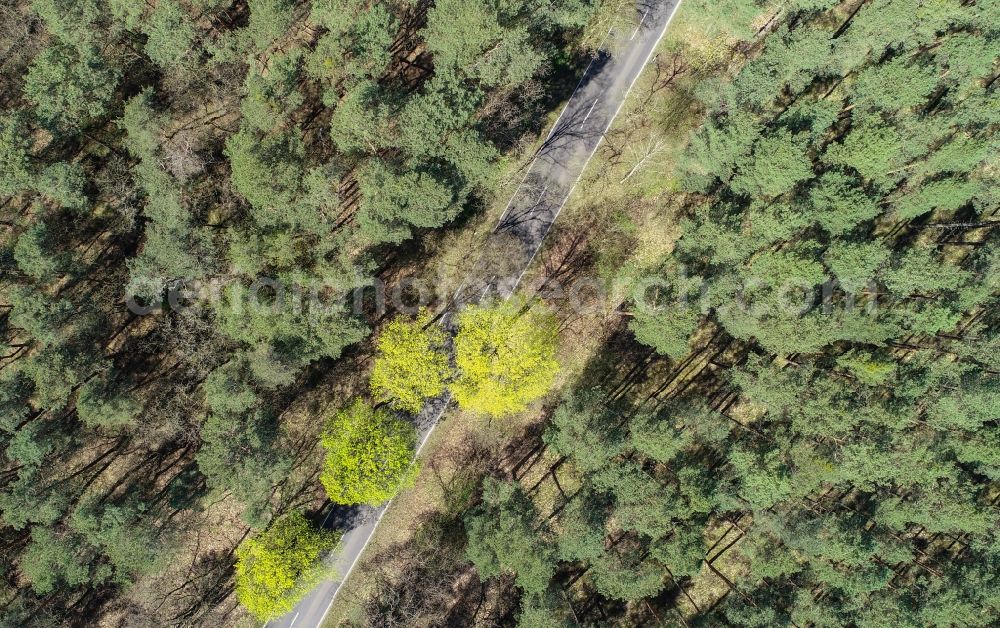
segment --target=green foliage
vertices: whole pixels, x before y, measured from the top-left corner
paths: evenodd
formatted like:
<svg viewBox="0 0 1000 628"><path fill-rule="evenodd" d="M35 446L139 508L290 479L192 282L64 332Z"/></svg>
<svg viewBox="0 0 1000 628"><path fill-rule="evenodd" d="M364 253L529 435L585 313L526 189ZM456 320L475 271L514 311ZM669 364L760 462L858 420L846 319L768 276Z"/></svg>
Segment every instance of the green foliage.
<svg viewBox="0 0 1000 628"><path fill-rule="evenodd" d="M522 603L522 609L517 622L518 628L569 628L575 625L568 613L564 609L564 605L559 594L551 589L544 594L528 596Z"/></svg>
<svg viewBox="0 0 1000 628"><path fill-rule="evenodd" d="M271 58L269 67L262 73L255 67L248 72L245 84L246 95L241 102L240 107L244 123L257 130L265 132L270 131L284 122L288 113L302 104L303 98L297 88L299 63L302 55L297 51L292 53L275 55Z"/></svg>
<svg viewBox="0 0 1000 628"><path fill-rule="evenodd" d="M302 166L304 148L300 137L294 133L281 133L260 138L246 127L226 140L226 155L230 161L232 169L232 182L237 192L245 198L256 211L255 216L264 224L276 224L293 209L301 188L304 173Z"/></svg>
<svg viewBox="0 0 1000 628"><path fill-rule="evenodd" d="M379 5L362 9L355 1L333 0L313 6L312 18L328 29L306 62L307 71L330 85L323 100L334 108L330 134L336 146L357 161L355 175L361 195L357 220L366 244L398 243L413 236L414 230L439 227L458 215L472 195L483 190L496 174L497 151L480 130L484 123L476 114L485 104L486 90L493 90L503 98L512 98L517 87L537 75L558 52L548 37L564 23L578 23L585 3L547 3L543 8L527 2L487 3L453 0L434 4L427 12L427 22L421 33L435 71L415 91L378 81L377 71L389 62L385 47L397 20ZM333 58L344 54L348 59L338 65Z"/></svg>
<svg viewBox="0 0 1000 628"><path fill-rule="evenodd" d="M559 366L555 358L555 352L558 333L555 318L539 305L522 311L516 303L508 301L494 306L473 305L465 309L458 317L459 329L455 339L455 363L459 373L450 388L461 408L474 412L494 416L503 416L522 411L533 401L547 392L554 382Z"/></svg>
<svg viewBox="0 0 1000 628"><path fill-rule="evenodd" d="M836 171L831 171L824 174L810 191L811 208L817 222L832 235L846 234L860 224L876 217L881 211L877 204L853 178Z"/></svg>
<svg viewBox="0 0 1000 628"><path fill-rule="evenodd" d="M721 415L702 404L683 401L677 401L666 404L656 413L639 413L630 421L630 434L631 442L636 451L653 460L668 464L686 448L701 444L712 444L728 436L729 427Z"/></svg>
<svg viewBox="0 0 1000 628"><path fill-rule="evenodd" d="M25 78L24 93L26 98L34 103L36 115L43 124L55 130L75 130L103 116L114 94L120 72L110 66L95 47L74 48L56 43L47 48L34 60Z"/></svg>
<svg viewBox="0 0 1000 628"><path fill-rule="evenodd" d="M322 357L338 357L344 348L363 337L365 329L360 321L347 317L340 306L311 300L289 290L275 295L275 288L262 284L247 286L235 283L224 291L222 300L215 308L220 333L252 347L252 355L264 357L274 363L274 367L284 370L298 368ZM251 363L251 371L258 372Z"/></svg>
<svg viewBox="0 0 1000 628"><path fill-rule="evenodd" d="M807 141L805 136L794 136L786 132L765 136L755 145L751 161L737 162L738 172L730 184L732 190L742 195L772 197L787 193L798 183L812 176L812 165L805 152Z"/></svg>
<svg viewBox="0 0 1000 628"><path fill-rule="evenodd" d="M660 482L652 469L648 471L642 468L636 462L624 461L618 464L606 467L594 475L594 486L609 496L613 504L613 518L617 526L625 530L633 531L653 540L659 539L668 534L672 527L671 519L675 515L680 516L679 508L681 504L676 490L672 490Z"/></svg>
<svg viewBox="0 0 1000 628"><path fill-rule="evenodd" d="M664 568L653 561L642 561L632 552L626 552L624 556L614 552L593 563L593 578L595 585L602 595L612 599L631 601L654 596L664 588L666 572Z"/></svg>
<svg viewBox="0 0 1000 628"><path fill-rule="evenodd" d="M103 9L102 2L98 0L32 0L31 6L45 25L46 29L64 43L78 47L82 47L99 41Z"/></svg>
<svg viewBox="0 0 1000 628"><path fill-rule="evenodd" d="M392 42L392 34L398 30L397 20L388 7L381 4L363 7L359 0L320 0L312 4L310 21L321 25L329 30L318 41L315 49L307 61L307 68L311 74L334 83L343 76L359 80L369 77L377 78L386 70L391 60L389 52Z"/></svg>
<svg viewBox="0 0 1000 628"><path fill-rule="evenodd" d="M141 508L130 505L104 505L88 502L78 507L70 518L68 528L59 530L37 525L31 532L31 541L22 557L21 570L29 580L36 593L44 596L62 586L70 589L89 583L98 584L108 581L121 585L128 585L134 576L161 568L166 557L161 551L161 538L156 529L141 521Z"/></svg>
<svg viewBox="0 0 1000 628"><path fill-rule="evenodd" d="M660 263L668 276L678 266L708 282L702 303L729 334L777 353L816 353L842 342L882 344L901 332L938 333L959 323L961 310L981 301L984 293L958 268L905 250L922 236L894 234L888 221L974 215L986 205L983 163L988 138L981 124L992 116L980 101L971 101L970 80L951 78L945 56L911 46L946 47L960 65L966 50L983 50L977 27L956 27L974 20L954 3L927 4L912 12L899 0L868 2L831 31L832 17L815 11L828 5L808 3L789 9L789 19L777 23L761 54L744 65L731 84L722 84L708 100L709 113L679 161L684 188L703 195L690 199L676 255ZM692 310L669 308L655 315L638 306L630 325L639 340L672 357L682 358L699 321ZM886 289L894 296L887 306L881 298ZM825 283L831 273L837 284Z"/></svg>
<svg viewBox="0 0 1000 628"><path fill-rule="evenodd" d="M925 183L915 191L904 196L897 202L897 210L900 217L904 219L910 219L918 217L932 211L951 212L958 209L970 201L980 190L980 186L976 183L955 178L946 178Z"/></svg>
<svg viewBox="0 0 1000 628"><path fill-rule="evenodd" d="M147 54L153 62L165 68L172 68L184 65L188 60L196 33L184 9L175 0L158 0L148 20L145 30L148 36L145 48Z"/></svg>
<svg viewBox="0 0 1000 628"><path fill-rule="evenodd" d="M39 467L47 455L51 453L54 448L52 442L47 442L41 426L34 424L28 424L19 429L13 430L5 451L6 457L10 460L24 465L30 468L35 468Z"/></svg>
<svg viewBox="0 0 1000 628"><path fill-rule="evenodd" d="M781 461L781 453L776 450L759 456L747 451L736 450L730 453L729 462L733 465L735 473L740 479L739 496L748 502L754 510L761 510L771 507L779 501L791 497L791 491L788 466Z"/></svg>
<svg viewBox="0 0 1000 628"><path fill-rule="evenodd" d="M450 374L449 358L445 350L446 333L432 321L429 313L423 313L414 320L408 321L398 316L384 328L377 340L377 353L370 380L371 393L378 401L390 403L393 407L415 414L419 412L426 400L441 395L445 389L445 383Z"/></svg>
<svg viewBox="0 0 1000 628"><path fill-rule="evenodd" d="M558 454L570 457L579 468L586 472L592 472L611 464L614 458L624 452L625 439L621 429L615 426L620 422L618 414L623 409L606 406L604 402L605 393L600 388L567 396L554 413L550 425L544 435L545 442Z"/></svg>
<svg viewBox="0 0 1000 628"><path fill-rule="evenodd" d="M6 113L0 117L0 195L7 196L15 195L30 188L31 183L31 165L29 159L29 151L30 147L23 120L20 115Z"/></svg>
<svg viewBox="0 0 1000 628"><path fill-rule="evenodd" d="M390 242L398 243L412 236L411 226L427 228L440 226L453 217L459 208L454 203L454 193L449 187L430 172L418 171L394 172L379 160L371 160L359 175L359 187L364 198L358 217L362 232L374 243Z"/></svg>
<svg viewBox="0 0 1000 628"><path fill-rule="evenodd" d="M153 108L154 93L147 88L127 102L119 126L126 131L126 146L140 161L133 169L135 177L145 193L147 201L142 213L150 220L146 225L144 246L140 255L129 260L130 280L128 288L129 293L153 300L158 299L168 281L180 278L201 278L207 271L199 256L206 244L202 235L192 229L190 212L186 206L181 186L162 166L161 134L164 120Z"/></svg>
<svg viewBox="0 0 1000 628"><path fill-rule="evenodd" d="M824 262L841 284L848 290L852 292L861 288L868 282L878 278L891 255L891 251L879 242L854 242L842 241L833 243L824 254Z"/></svg>
<svg viewBox="0 0 1000 628"><path fill-rule="evenodd" d="M690 337L702 319L702 314L697 307L701 277L689 278L676 277L669 286L656 286L656 303L645 302L645 294L636 307L633 318L629 323L629 327L639 341L655 348L659 352L677 360L688 354ZM671 270L670 275L676 274Z"/></svg>
<svg viewBox="0 0 1000 628"><path fill-rule="evenodd" d="M653 305L696 297L704 308L629 308L635 336L673 361L627 350L593 361L580 373L582 386L553 408L536 467L520 484L487 482L481 504L462 514L481 469L465 460L438 526L452 552L392 574L387 615L433 626L458 619L464 606L448 604L448 620L417 618L413 604L441 607L435 591L450 593L468 530L468 554L484 577L510 575L525 594L494 609L527 625L668 621L675 598L701 590L704 553L715 540L737 590L687 622L709 625L988 626L998 612L995 482L1000 478L996 234L986 225L996 204L996 1L792 0L783 4L731 0L690 5L674 24L691 28L660 57L684 70L640 107L673 129L673 100L705 121L677 160L680 186L662 220L683 216L683 236L668 259L642 259L670 280ZM7 231L0 317L5 333L0 379L0 516L3 522L0 597L8 625L121 621L158 624L222 622L211 608L231 560L205 546L197 509L241 514L262 532L238 556L236 595L264 618L281 613L313 582L321 532L271 518L302 497L315 470L292 453L311 425L280 413L366 329L341 309L263 290L261 308L248 305L245 285L264 275L336 303L366 273L396 257L392 245L491 203L502 154L544 118L553 89L582 64L580 39L632 21L633 3L582 0L397 3L321 0L304 7L286 0L217 1L34 0L10 13L4 68L10 111L0 117L0 188ZM555 381L555 324L549 316L507 305L491 318L471 310L459 322L457 399L488 414L521 410ZM353 406L322 436L337 464L322 477L345 500L383 501L409 477L415 434L386 411ZM439 329L397 321L383 335L372 384L377 398L415 410L451 377ZM132 317L120 302L122 287L158 301L180 277L236 276L220 303ZM595 603L580 606L551 584L555 572L577 579ZM145 599L175 575L174 563L192 567L186 585L172 594ZM608 351L629 347L617 334Z"/></svg>
<svg viewBox="0 0 1000 628"><path fill-rule="evenodd" d="M60 582L71 587L81 585L91 579L90 568L88 567L86 554L81 554L78 541L71 536L57 535L55 531L40 527L33 527L31 535L31 542L22 557L21 569L36 593L42 595L52 592Z"/></svg>
<svg viewBox="0 0 1000 628"><path fill-rule="evenodd" d="M885 275L885 283L890 290L904 296L915 293L926 294L942 290L952 290L960 288L968 278L968 272L939 258L935 251L929 248L915 248L898 257Z"/></svg>
<svg viewBox="0 0 1000 628"><path fill-rule="evenodd" d="M476 79L488 86L520 84L533 76L543 61L544 57L530 31L530 22L509 20L516 7L526 3L518 2L503 6L469 0L445 0L435 4L428 18L428 25L423 32L437 67L453 69Z"/></svg>
<svg viewBox="0 0 1000 628"><path fill-rule="evenodd" d="M673 577L694 576L700 571L706 549L701 528L696 526L683 526L676 529L673 535L660 542L654 547L653 554L657 559L669 568Z"/></svg>
<svg viewBox="0 0 1000 628"><path fill-rule="evenodd" d="M246 411L258 405L259 398L250 382L247 371L248 366L245 360L234 359L213 370L206 379L203 385L207 405L212 411L227 413L238 413Z"/></svg>
<svg viewBox="0 0 1000 628"><path fill-rule="evenodd" d="M326 454L321 481L331 499L338 504L362 504L379 505L390 499L415 476L417 466L412 464L416 442L416 431L410 424L394 417L386 410L374 409L360 401L355 401L352 405L333 416L326 425L321 441Z"/></svg>
<svg viewBox="0 0 1000 628"><path fill-rule="evenodd" d="M822 265L812 258L809 246L797 250L776 252L766 251L759 254L748 268L742 269L736 282L723 285L727 294L733 295L731 301L722 301L717 313L718 318L734 336L745 339L754 338L768 349L777 352L814 352L839 337L878 338L879 328L870 324L872 318L859 311L842 313L840 321L809 309L814 304L816 291L826 278Z"/></svg>
<svg viewBox="0 0 1000 628"><path fill-rule="evenodd" d="M107 0L108 9L113 17L120 22L128 29L136 29L140 26L143 14L146 7L144 4L135 3L130 0Z"/></svg>
<svg viewBox="0 0 1000 628"><path fill-rule="evenodd" d="M600 558L605 552L606 501L598 494L586 490L567 504L559 519L560 528L557 540L557 555L559 559L569 561L579 560L589 562ZM577 463L585 458L576 458Z"/></svg>
<svg viewBox="0 0 1000 628"><path fill-rule="evenodd" d="M151 88L147 88L125 103L124 115L117 125L126 132L125 143L131 153L143 160L151 160L156 158L160 147L159 134L161 130L162 122L154 109L154 92Z"/></svg>
<svg viewBox="0 0 1000 628"><path fill-rule="evenodd" d="M741 542L740 553L749 559L753 575L759 577L776 579L795 574L801 570L801 563L791 549L781 543L779 539L769 533L769 526L754 527L745 540Z"/></svg>
<svg viewBox="0 0 1000 628"><path fill-rule="evenodd" d="M385 128L388 124L388 113L379 102L381 96L378 85L373 81L361 81L335 103L330 124L331 138L339 150L349 153L377 152L387 139L384 135Z"/></svg>
<svg viewBox="0 0 1000 628"><path fill-rule="evenodd" d="M840 144L833 144L827 148L824 159L827 163L843 165L853 168L865 178L883 187L887 187L898 178L894 171L900 164L902 137L894 128L871 120L863 120L861 125L851 131Z"/></svg>
<svg viewBox="0 0 1000 628"><path fill-rule="evenodd" d="M55 249L57 244L45 222L37 222L24 231L18 238L13 251L13 256L19 269L34 279L44 282L48 282L54 279L65 264L64 256L59 254Z"/></svg>
<svg viewBox="0 0 1000 628"><path fill-rule="evenodd" d="M935 151L928 155L924 161L917 164L918 173L928 176L932 176L944 173L964 173L973 171L986 157L989 149L987 138L975 138L959 131Z"/></svg>
<svg viewBox="0 0 1000 628"><path fill-rule="evenodd" d="M288 0L249 0L250 18L249 23L244 33L253 52L264 51L287 31L293 20L292 7Z"/></svg>
<svg viewBox="0 0 1000 628"><path fill-rule="evenodd" d="M74 309L72 303L64 299L56 299L43 292L23 287L16 287L7 295L10 302L9 320L12 325L25 331L31 339L43 345L60 345L68 338L64 328L68 324Z"/></svg>
<svg viewBox="0 0 1000 628"><path fill-rule="evenodd" d="M885 528L899 532L923 525L930 533L963 531L973 535L986 533L989 518L970 486L954 483L962 475L948 451L931 443L957 429L976 429L984 418L996 414L995 378L983 378L971 367L929 362L927 355L919 355L906 364L896 364L889 354L853 352L839 357L836 363L849 371L850 377L826 371L822 362L781 367L753 360L745 373L737 373L736 381L753 402L767 408L767 420L755 423L782 435L772 443L758 443L754 452L741 448L728 456L739 478L739 494L755 508L754 527L767 534L755 536L740 551L746 554L756 577L780 578L806 570L809 581L828 590L833 598L820 604L797 605L801 617L848 611L856 599L862 604L895 599L887 587L892 573L884 566L911 560L914 552L907 539L885 533ZM799 494L823 493L829 485L860 491L876 507L871 519L862 511L841 510L818 513L799 507ZM912 420L925 415L926 432ZM823 442L834 440L844 443L832 449ZM934 605L924 598L912 608ZM897 487L906 487L905 498L896 493ZM769 507L775 514L760 511Z"/></svg>
<svg viewBox="0 0 1000 628"><path fill-rule="evenodd" d="M131 584L135 576L151 573L163 568L170 557L164 546L163 534L145 518L145 505L128 503L115 505L99 504L96 500L86 502L76 509L70 521L70 527L85 540L88 545L103 556L113 572L111 578L113 582L123 585ZM106 565L99 565L97 570L102 570Z"/></svg>
<svg viewBox="0 0 1000 628"><path fill-rule="evenodd" d="M197 454L197 466L205 476L209 487L219 490L229 490L245 505L244 518L249 524L258 527L264 524L270 506L268 502L272 487L287 473L290 462L276 445L278 435L275 417L266 409L258 408L244 413L210 412L201 429L201 447Z"/></svg>
<svg viewBox="0 0 1000 628"><path fill-rule="evenodd" d="M466 556L475 566L482 579L500 576L505 573L513 573L517 585L527 594L540 594L547 589L555 569L555 558L545 525L540 520L534 505L518 484L509 482L502 482L487 478L483 488L482 505L467 516L465 522L468 539Z"/></svg>
<svg viewBox="0 0 1000 628"><path fill-rule="evenodd" d="M734 90L741 105L748 109L766 110L775 98L786 91L797 94L809 87L818 77L837 75L841 71L834 55L835 50L829 33L825 29L801 28L789 31L783 27L779 27L778 32L767 40L763 54L750 62L746 66L733 81ZM791 149L784 147L783 152Z"/></svg>
<svg viewBox="0 0 1000 628"><path fill-rule="evenodd" d="M76 211L82 211L88 202L84 190L86 178L78 165L63 162L59 162L50 165L40 172L35 184L38 192L44 197L53 201L64 208Z"/></svg>
<svg viewBox="0 0 1000 628"><path fill-rule="evenodd" d="M852 351L837 358L837 364L846 369L862 383L871 386L884 384L891 380L896 374L896 363L890 360L880 359L867 352L858 352Z"/></svg>
<svg viewBox="0 0 1000 628"><path fill-rule="evenodd" d="M922 67L911 64L906 55L900 55L886 63L870 66L859 74L852 88L851 102L862 110L877 108L891 112L916 107L925 102L937 85L938 79L936 68L932 65Z"/></svg>
<svg viewBox="0 0 1000 628"><path fill-rule="evenodd" d="M653 314L647 310L642 310L636 314L633 320L629 322L629 327L640 342L656 349L658 352L676 359L683 358L689 351L689 339L701 320L701 315L694 307L681 305L670 309L665 312Z"/></svg>
<svg viewBox="0 0 1000 628"><path fill-rule="evenodd" d="M59 346L48 346L31 355L22 366L22 371L33 380L35 389L34 402L40 407L58 409L64 408L69 401L74 388L88 377L97 365L98 359L94 354L81 351L79 347L71 344L66 344Z"/></svg>
<svg viewBox="0 0 1000 628"><path fill-rule="evenodd" d="M1000 409L1000 383L996 379L971 369L965 374L957 368L948 374L948 384L955 385L943 393L927 410L928 422L938 429L961 429L977 432L984 428L993 418Z"/></svg>
<svg viewBox="0 0 1000 628"><path fill-rule="evenodd" d="M737 163L750 154L754 142L762 132L762 128L756 118L737 108L723 117L712 117L697 132L692 139L689 147L682 156L679 166L682 173L682 181L687 189L693 191L705 191L719 179L728 180Z"/></svg>
<svg viewBox="0 0 1000 628"><path fill-rule="evenodd" d="M242 605L259 620L265 621L285 614L325 576L329 570L323 566L321 557L339 544L339 535L333 532L317 529L298 511L293 511L271 523L267 530L244 540L236 550L236 595Z"/></svg>
<svg viewBox="0 0 1000 628"><path fill-rule="evenodd" d="M3 513L5 522L16 530L24 530L28 523L50 525L59 520L68 510L71 495L61 487L48 487L39 491L39 483L51 478L37 468L31 467L20 471L18 477L0 496L0 509Z"/></svg>
<svg viewBox="0 0 1000 628"><path fill-rule="evenodd" d="M0 199L7 236L0 249L5 272L0 287L0 324L4 332L0 382L0 545L0 597L5 625L74 623L81 615L105 624L128 603L126 624L223 623L233 557L221 546L206 547L206 513L226 513L216 539L234 539L232 514L260 531L301 498L315 474L299 445L310 440L310 421L289 423L286 408L368 330L343 308L348 292L397 259L390 245L490 203L502 153L530 135L552 105L541 86L572 72L578 31L590 15L592 0L431 4L347 0L226 2L222 0L33 0L6 6L2 42L6 113L0 114ZM413 473L414 430L379 413L380 421L357 430L346 460L355 462L354 496L382 501ZM414 410L423 396L440 394L451 374L436 327L423 345L405 333L376 371L389 373L384 392ZM263 579L236 582L236 592L258 615L277 613L310 584L308 577L290 588L264 565ZM428 362L399 387L397 366L412 363L411 346L423 346ZM287 290L280 296L270 283L251 304L247 287L260 277L272 278ZM538 595L531 608L557 613L559 599ZM186 583L170 582L179 564L192 567ZM486 39L464 36L495 25ZM131 296L154 311L139 314Z"/></svg>
<svg viewBox="0 0 1000 628"><path fill-rule="evenodd" d="M249 18L245 27L234 31L228 31L213 45L208 47L216 62L221 63L245 60L247 56L266 52L284 35L294 21L292 5L288 0L248 0Z"/></svg>
<svg viewBox="0 0 1000 628"><path fill-rule="evenodd" d="M76 406L78 416L85 424L113 429L133 424L142 410L142 406L131 396L126 392L116 391L107 380L96 378L89 381L80 388Z"/></svg>

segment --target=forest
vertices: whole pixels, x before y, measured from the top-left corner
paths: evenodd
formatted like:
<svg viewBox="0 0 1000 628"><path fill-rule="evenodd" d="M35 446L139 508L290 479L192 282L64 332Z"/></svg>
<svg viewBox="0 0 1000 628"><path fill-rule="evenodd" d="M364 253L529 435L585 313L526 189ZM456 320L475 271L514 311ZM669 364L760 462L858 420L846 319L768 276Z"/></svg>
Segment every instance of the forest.
<svg viewBox="0 0 1000 628"><path fill-rule="evenodd" d="M637 100L613 128L573 213L542 256L545 267L524 290L558 311L561 335L601 335L600 345L526 419L497 437L471 427L466 442L424 463L435 470L444 498L414 520L416 531L404 540L387 540L365 563L368 581L342 616L361 625L676 626L994 626L1000 617L1000 466L1000 353L997 153L1000 5L994 1L804 0L782 2L685 3L677 36L667 38ZM609 315L585 317L560 308L547 289L553 280L589 272L608 278L657 276L656 289L622 300Z"/></svg>
<svg viewBox="0 0 1000 628"><path fill-rule="evenodd" d="M0 3L0 226L0 405L0 626L258 625L285 613L331 572L320 558L337 549L340 533L320 525L329 507L398 502L351 577L326 626L993 626L1000 617L1000 272L998 172L1000 1L989 0L686 0L514 299L466 307L447 331L435 323L447 303L433 301L417 313L385 311L370 286L398 285L443 265L459 278L609 28L632 32L636 3L623 0L6 0ZM583 277L653 286L583 314L555 297L551 286ZM445 394L455 403L423 454L411 417Z"/></svg>
<svg viewBox="0 0 1000 628"><path fill-rule="evenodd" d="M0 625L237 625L268 618L292 602L323 574L315 559L338 541L315 520L324 504L377 502L403 483L413 444L406 425L362 399L352 376L371 354L370 333L385 322L365 292L359 311L350 298L376 279L392 283L445 227L474 220L497 193L506 158L526 151L590 54L592 34L611 9L589 0L517 1L427 0L5 0L1 5L0 201L2 208L0 323L4 343L0 365ZM467 373L461 380L474 398L480 381Z"/></svg>

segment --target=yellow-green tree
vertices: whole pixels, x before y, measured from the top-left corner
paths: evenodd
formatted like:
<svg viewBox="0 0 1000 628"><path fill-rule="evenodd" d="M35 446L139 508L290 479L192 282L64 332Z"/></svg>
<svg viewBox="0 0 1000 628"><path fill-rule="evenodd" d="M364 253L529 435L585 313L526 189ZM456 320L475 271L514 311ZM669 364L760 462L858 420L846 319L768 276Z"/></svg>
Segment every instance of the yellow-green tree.
<svg viewBox="0 0 1000 628"><path fill-rule="evenodd" d="M459 329L455 341L456 365L459 372L450 389L462 409L493 416L504 416L524 410L530 402L543 395L552 386L559 367L555 357L557 334L557 321L551 313L539 306L522 311L518 304L507 302L492 306L470 306L461 313L458 319Z"/></svg>
<svg viewBox="0 0 1000 628"><path fill-rule="evenodd" d="M243 541L236 552L236 594L241 604L253 615L263 621L285 614L322 579L327 570L320 561L321 553L334 549L339 541L339 533L318 529L312 526L300 512L295 511L275 521L265 532Z"/></svg>
<svg viewBox="0 0 1000 628"><path fill-rule="evenodd" d="M387 402L395 408L413 413L419 412L425 400L435 397L444 392L446 380L450 373L448 357L444 349L446 336L444 331L436 325L430 325L430 314L422 313L414 321L399 317L390 322L377 340L377 355L370 381L371 392L377 400Z"/></svg>
<svg viewBox="0 0 1000 628"><path fill-rule="evenodd" d="M332 501L344 505L363 504L378 505L390 499L415 473L417 465L411 465L417 433L412 425L395 417L387 410L375 409L360 401L356 401L352 405L338 413L330 420L320 441L326 452L325 464L320 479Z"/></svg>

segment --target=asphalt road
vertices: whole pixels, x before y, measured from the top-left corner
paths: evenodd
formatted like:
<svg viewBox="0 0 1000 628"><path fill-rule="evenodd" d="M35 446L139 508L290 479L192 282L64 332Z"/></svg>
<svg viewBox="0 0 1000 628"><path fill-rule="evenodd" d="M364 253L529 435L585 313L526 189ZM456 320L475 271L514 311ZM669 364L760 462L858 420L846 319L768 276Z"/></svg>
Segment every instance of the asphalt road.
<svg viewBox="0 0 1000 628"><path fill-rule="evenodd" d="M549 135L531 163L496 227L489 243L495 250L485 252L454 300L456 306L481 300L487 295L508 298L514 291L583 173L642 70L651 58L681 0L637 0L639 26L629 33L610 32L603 50L590 64ZM290 613L266 624L275 628L319 628L332 605L343 581L349 576L391 501L380 507L335 507L326 514L324 526L344 530L340 550L326 559L340 578L323 582L302 600ZM445 397L429 402L416 419L420 441L418 455L451 401ZM447 315L443 324L450 326Z"/></svg>

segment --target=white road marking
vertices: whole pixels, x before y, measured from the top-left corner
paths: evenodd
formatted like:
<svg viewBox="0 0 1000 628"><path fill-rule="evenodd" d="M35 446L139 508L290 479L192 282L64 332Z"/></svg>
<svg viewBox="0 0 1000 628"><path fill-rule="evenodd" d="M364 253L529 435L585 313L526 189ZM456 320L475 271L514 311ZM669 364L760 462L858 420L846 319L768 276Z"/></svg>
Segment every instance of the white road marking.
<svg viewBox="0 0 1000 628"><path fill-rule="evenodd" d="M295 623L299 615L298 611L293 618L289 625L289 628L291 628Z"/></svg>
<svg viewBox="0 0 1000 628"><path fill-rule="evenodd" d="M637 26L635 30L630 38L630 41L633 40L638 33L644 23L645 20L649 13L649 9L647 8L640 22Z"/></svg>
<svg viewBox="0 0 1000 628"><path fill-rule="evenodd" d="M326 609L320 619L317 626L321 626L330 610L340 591L362 555L382 518L393 500L391 498L386 504L384 508L377 518L373 527L362 546L362 550L354 559L338 585Z"/></svg>
<svg viewBox="0 0 1000 628"><path fill-rule="evenodd" d="M547 191L549 187L549 184L547 184L539 196L535 203L536 206L542 199Z"/></svg>
<svg viewBox="0 0 1000 628"><path fill-rule="evenodd" d="M590 109L583 120L580 124L581 129L589 118L600 99L600 97L594 99L595 100Z"/></svg>

